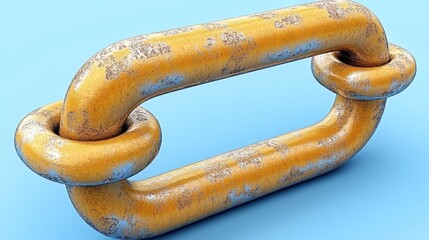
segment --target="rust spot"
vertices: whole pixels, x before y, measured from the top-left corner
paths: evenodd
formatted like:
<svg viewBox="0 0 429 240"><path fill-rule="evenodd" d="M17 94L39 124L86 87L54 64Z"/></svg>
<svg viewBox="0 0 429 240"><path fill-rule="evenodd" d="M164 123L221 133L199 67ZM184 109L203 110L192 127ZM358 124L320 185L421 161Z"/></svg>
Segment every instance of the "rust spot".
<svg viewBox="0 0 429 240"><path fill-rule="evenodd" d="M359 87L363 88L365 91L369 91L371 87L371 80L368 78L364 78L366 79L362 79L359 81L358 82Z"/></svg>
<svg viewBox="0 0 429 240"><path fill-rule="evenodd" d="M353 111L353 106L351 103L353 100L346 98L344 100L337 103L334 110L335 111L338 118L337 119L337 124L342 125L344 125L348 120Z"/></svg>
<svg viewBox="0 0 429 240"><path fill-rule="evenodd" d="M95 128L91 127L90 115L87 111L84 111L80 112L75 112L67 116L68 120L70 119L79 119L83 120L81 125L77 125L75 121L68 121L67 124L70 129L72 129L79 135L87 136L88 134L97 135L105 131L105 129L103 126L99 126L99 128Z"/></svg>
<svg viewBox="0 0 429 240"><path fill-rule="evenodd" d="M225 157L230 158L238 162L240 168L245 169L249 166L254 166L259 168L262 163L263 157L260 153L248 148L243 148L231 152L224 155Z"/></svg>
<svg viewBox="0 0 429 240"><path fill-rule="evenodd" d="M79 88L82 82L87 76L90 70L96 62L100 62L105 58L109 56L112 52L121 50L125 48L127 43L136 41L140 41L146 38L145 35L144 35L136 37L125 40L122 42L118 42L111 45L105 48L96 54L87 61L78 71L74 77L72 81L72 83L74 86L75 91Z"/></svg>
<svg viewBox="0 0 429 240"><path fill-rule="evenodd" d="M373 23L375 22L372 22L368 23L366 28L365 35L367 38L378 33L378 28L377 24Z"/></svg>
<svg viewBox="0 0 429 240"><path fill-rule="evenodd" d="M305 172L296 167L292 167L290 171L279 180L279 184L283 185L286 184L292 184L298 181L300 178L304 173Z"/></svg>
<svg viewBox="0 0 429 240"><path fill-rule="evenodd" d="M242 32L228 31L230 32L224 32L221 37L223 43L228 46L232 48L232 52L228 61L222 69L221 72L222 75L231 74L240 72L244 70L243 63L246 59L249 50L255 48L255 42L250 38L246 38Z"/></svg>
<svg viewBox="0 0 429 240"><path fill-rule="evenodd" d="M139 108L135 108L137 109L133 110L129 117L134 121L132 122L143 122L148 120L148 117L147 112L146 112Z"/></svg>
<svg viewBox="0 0 429 240"><path fill-rule="evenodd" d="M228 32L224 32L221 37L223 42L227 45L236 45L239 43L244 42L245 38L244 34L241 32L237 32L232 31Z"/></svg>
<svg viewBox="0 0 429 240"><path fill-rule="evenodd" d="M379 102L376 107L376 111L372 118L372 120L377 122L375 128L377 128L379 123L380 123L380 121L382 117L385 107L386 103L385 105L386 100L382 101L379 101Z"/></svg>
<svg viewBox="0 0 429 240"><path fill-rule="evenodd" d="M60 138L56 137L50 137L46 146L46 150L45 152L49 160L56 161L61 160L61 156L59 148L64 144L64 140Z"/></svg>
<svg viewBox="0 0 429 240"><path fill-rule="evenodd" d="M335 4L335 1L331 1L327 0L328 1L323 1L307 4L307 6L314 6L318 8L326 10L330 18L335 19L344 19L347 13L347 10L342 8L339 8L337 4Z"/></svg>
<svg viewBox="0 0 429 240"><path fill-rule="evenodd" d="M292 14L292 15L287 16L283 18L280 21L276 21L274 22L274 26L277 28L284 28L288 26L292 26L301 25L302 21L302 17L300 15L296 14Z"/></svg>
<svg viewBox="0 0 429 240"><path fill-rule="evenodd" d="M138 42L140 43L133 44L129 46L131 50L131 54L118 60L111 55L105 57L100 59L101 60L97 66L106 68L106 79L109 80L116 79L120 74L129 70L131 65L132 61L137 60L153 58L162 55L172 52L170 46L163 42L153 43L144 43Z"/></svg>
<svg viewBox="0 0 429 240"><path fill-rule="evenodd" d="M250 16L255 17L261 18L266 20L270 20L276 18L277 16L277 14L272 12L263 12L265 13L255 14Z"/></svg>
<svg viewBox="0 0 429 240"><path fill-rule="evenodd" d="M146 35L141 35L118 42L111 45L99 52L91 58L82 66L74 77L72 83L76 91L87 76L91 68L95 65L101 68L106 68L106 74L105 78L108 80L116 79L120 74L126 72L130 74L134 74L130 69L131 63L136 60L147 59L170 53L171 51L170 46L163 42L151 43L145 43L145 40L149 37ZM112 54L127 48L131 53L119 59L118 59Z"/></svg>
<svg viewBox="0 0 429 240"><path fill-rule="evenodd" d="M341 149L345 147L338 146L338 147L327 154L322 158L327 159L335 159L335 161L326 161L323 163L323 167L319 169L317 169L317 173L316 176L329 172L341 166L345 163L343 160L346 159L346 155L345 155L343 150Z"/></svg>
<svg viewBox="0 0 429 240"><path fill-rule="evenodd" d="M367 18L369 19L373 18L373 14L364 6L360 4L355 2L350 1L348 2L349 6L347 9L348 12L352 12L359 13L363 15Z"/></svg>
<svg viewBox="0 0 429 240"><path fill-rule="evenodd" d="M207 40L206 47L209 48L210 48L215 45L216 41L214 37L211 37L207 38Z"/></svg>
<svg viewBox="0 0 429 240"><path fill-rule="evenodd" d="M333 135L331 135L328 137L319 141L318 140L318 145L324 147L329 147L336 143L337 142L341 139L341 135L337 134Z"/></svg>
<svg viewBox="0 0 429 240"><path fill-rule="evenodd" d="M124 72L130 68L130 62L129 60L128 62L126 58L122 58L122 59L118 61L112 56L110 56L103 60L104 67L106 68L106 74L105 78L108 80L116 79L120 74ZM99 64L99 67L101 67L101 64Z"/></svg>
<svg viewBox="0 0 429 240"><path fill-rule="evenodd" d="M204 164L203 168L206 173L205 175L207 179L211 182L216 182L225 178L231 175L231 170L227 164L222 162L216 162L218 163L205 165Z"/></svg>
<svg viewBox="0 0 429 240"><path fill-rule="evenodd" d="M69 112L67 114L67 128L71 129L72 128L72 124L76 121L76 113L73 111Z"/></svg>
<svg viewBox="0 0 429 240"><path fill-rule="evenodd" d="M28 114L30 115L37 116L41 116L45 118L50 119L54 116L53 115L51 111L46 109L39 108L35 110L34 110Z"/></svg>
<svg viewBox="0 0 429 240"><path fill-rule="evenodd" d="M124 238L124 237L135 229L136 225L136 221L135 217L131 216L129 216L126 218L121 218L114 215L108 215L110 216L101 217L101 221L107 228L107 232L104 233L108 235L109 236L119 238Z"/></svg>
<svg viewBox="0 0 429 240"><path fill-rule="evenodd" d="M151 205L155 213L158 213L162 211L166 205L166 200L168 199L169 195L169 191L165 190L167 189L162 189L162 190L156 193L146 195L146 199L151 202L152 205Z"/></svg>
<svg viewBox="0 0 429 240"><path fill-rule="evenodd" d="M28 119L30 120L26 120L20 123L19 128L23 133L22 136L23 139L21 140L24 142L32 141L34 138L35 137L46 129L46 125L41 122L37 121L33 119Z"/></svg>
<svg viewBox="0 0 429 240"><path fill-rule="evenodd" d="M262 187L258 186L258 187L252 189L252 187L248 185L244 185L244 189L240 191L234 190L230 191L224 201L224 205L235 206L244 203L257 198L261 196L263 194L263 190Z"/></svg>
<svg viewBox="0 0 429 240"><path fill-rule="evenodd" d="M210 31L216 30L219 29L223 29L228 27L228 25L223 23L215 22L210 23L202 24L200 25Z"/></svg>
<svg viewBox="0 0 429 240"><path fill-rule="evenodd" d="M286 156L289 152L289 147L286 145L278 142L278 141L274 139L270 139L268 140L262 142L262 143L267 146L273 148L282 156Z"/></svg>
<svg viewBox="0 0 429 240"><path fill-rule="evenodd" d="M405 73L405 72L407 68L406 63L405 65L404 61L395 61L388 64L389 67L394 69L398 71L398 73L402 73L401 74Z"/></svg>
<svg viewBox="0 0 429 240"><path fill-rule="evenodd" d="M164 55L170 53L171 53L171 47L164 42L160 42L156 43L146 43L136 44L131 46L132 54L132 59L140 60L141 59L147 59L159 56L160 55Z"/></svg>
<svg viewBox="0 0 429 240"><path fill-rule="evenodd" d="M192 199L193 197L191 193L188 189L183 189L182 192L182 194L177 201L177 206L179 210L180 210L191 205L192 203Z"/></svg>
<svg viewBox="0 0 429 240"><path fill-rule="evenodd" d="M373 115L372 120L377 121L379 122L383 114L385 108L385 104L383 103L386 101L380 101L377 105L375 110L375 114Z"/></svg>
<svg viewBox="0 0 429 240"><path fill-rule="evenodd" d="M374 34L378 33L378 27L376 23L371 21L373 18L373 14L364 6L358 3L354 2L347 2L349 6L345 8L338 7L338 6L335 0L327 0L318 2L307 4L307 6L314 6L326 10L330 18L337 19L344 19L348 14L355 13L360 14L367 18L369 22L367 26L366 33L365 32L366 38ZM379 39L380 44L384 39Z"/></svg>

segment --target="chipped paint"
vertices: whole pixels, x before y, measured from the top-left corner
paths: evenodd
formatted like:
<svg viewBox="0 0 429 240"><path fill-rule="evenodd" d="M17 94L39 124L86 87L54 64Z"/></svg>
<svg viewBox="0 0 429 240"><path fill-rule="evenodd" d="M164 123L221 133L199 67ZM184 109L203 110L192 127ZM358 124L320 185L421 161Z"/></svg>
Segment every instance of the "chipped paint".
<svg viewBox="0 0 429 240"><path fill-rule="evenodd" d="M379 30L377 24L376 24L372 22L371 22L367 24L365 35L366 37L370 37L377 34Z"/></svg>
<svg viewBox="0 0 429 240"><path fill-rule="evenodd" d="M206 179L207 179L211 182L215 182L220 181L229 176L231 176L232 172L232 171L229 166L225 163L221 162L216 162L216 163L203 166L203 168L206 174L205 173Z"/></svg>
<svg viewBox="0 0 429 240"><path fill-rule="evenodd" d="M322 139L318 141L318 145L324 147L328 147L333 146L339 142L340 142L341 138L342 138L342 134L340 134L341 132L338 133L338 134L332 135L324 139Z"/></svg>
<svg viewBox="0 0 429 240"><path fill-rule="evenodd" d="M60 138L56 137L51 137L48 142L47 146L46 147L46 154L48 159L55 162L61 159L61 151L58 149L61 148L63 146L64 142L64 140Z"/></svg>
<svg viewBox="0 0 429 240"><path fill-rule="evenodd" d="M206 47L209 48L215 45L216 43L216 41L214 37L211 37L207 38L207 40Z"/></svg>
<svg viewBox="0 0 429 240"><path fill-rule="evenodd" d="M313 40L306 42L295 47L295 48L293 51L292 57L293 56L300 56L309 53L318 49L322 46L321 42L317 40L313 39Z"/></svg>
<svg viewBox="0 0 429 240"><path fill-rule="evenodd" d="M44 128L44 126L41 122L34 120L30 120L28 121L22 121L18 127L19 130L24 132L23 137L23 142L29 142L33 141L36 136L43 132Z"/></svg>
<svg viewBox="0 0 429 240"><path fill-rule="evenodd" d="M52 181L60 183L64 183L68 182L67 178L64 178L66 177L60 175L57 171L50 169L52 170L47 170L49 171L45 174L41 174L44 175L42 176Z"/></svg>
<svg viewBox="0 0 429 240"><path fill-rule="evenodd" d="M144 238L151 234L144 228L140 229L136 231L135 227L137 223L136 217L132 216L125 219L117 216L113 214L105 217L102 217L102 221L107 225L107 229L103 233L108 236L116 238L128 239L131 235L133 239Z"/></svg>
<svg viewBox="0 0 429 240"><path fill-rule="evenodd" d="M388 94L392 94L394 95L402 91L407 87L408 87L409 83L409 82L400 81L396 80L393 80L390 86L390 93Z"/></svg>
<svg viewBox="0 0 429 240"><path fill-rule="evenodd" d="M251 15L251 17L257 17L262 19L269 20L273 19L277 17L277 14L273 12L266 12L264 13L263 13Z"/></svg>
<svg viewBox="0 0 429 240"><path fill-rule="evenodd" d="M56 102L46 106L27 116L17 130L15 137L15 146L18 150L24 163L35 172L48 179L74 185L91 185L109 183L128 177L147 166L158 152L160 144L160 131L158 122L149 112L138 107L127 119L127 128L123 129L124 133L116 137L115 141L110 140L97 140L95 148L92 141L75 141L56 135L60 118L62 102ZM37 129L39 137L28 138L27 132L33 132ZM134 143L147 141L143 147ZM51 170L58 172L61 177L56 176ZM114 141L121 142L121 148L117 148L118 144ZM93 170L103 165L103 169ZM126 134L130 132L134 134Z"/></svg>
<svg viewBox="0 0 429 240"><path fill-rule="evenodd" d="M109 178L109 182L114 181L118 181L129 177L132 176L135 170L135 162L133 161L134 162L129 162L119 167L113 169L112 172L111 178Z"/></svg>
<svg viewBox="0 0 429 240"><path fill-rule="evenodd" d="M317 172L316 176L317 175L325 173L331 170L332 166L335 166L337 162L343 160L346 155L344 150L340 150L339 152L332 152L330 155L315 162L306 164L307 165L297 168L301 171L306 172L313 172L313 171Z"/></svg>
<svg viewBox="0 0 429 240"><path fill-rule="evenodd" d="M246 37L242 32L232 31L228 31L221 34L221 39L224 44L228 46L232 49L231 54L228 60L221 70L221 75L235 74L240 72L244 70L243 64L247 60L248 54L250 50L255 48L255 44L254 40L250 37Z"/></svg>
<svg viewBox="0 0 429 240"><path fill-rule="evenodd" d="M132 51L131 59L135 59L137 60L154 58L155 57L160 56L171 53L171 47L164 42L159 42L157 43L145 43L141 44L137 43L130 46Z"/></svg>
<svg viewBox="0 0 429 240"><path fill-rule="evenodd" d="M282 142L275 139L270 139L263 142L262 143L267 146L275 149L282 157L286 157L290 151L288 146L283 143Z"/></svg>
<svg viewBox="0 0 429 240"><path fill-rule="evenodd" d="M143 109L135 109L130 115L129 117L136 122L145 122L149 120L149 116L147 112L142 110Z"/></svg>
<svg viewBox="0 0 429 240"><path fill-rule="evenodd" d="M302 56L311 52L317 50L322 47L322 45L320 41L314 39L297 46L292 50L291 49L287 47L277 52L271 53L265 56L262 60L263 63L267 64L271 64L284 62L298 56Z"/></svg>
<svg viewBox="0 0 429 240"><path fill-rule="evenodd" d="M239 43L244 41L246 39L243 33L241 32L230 31L228 32L224 32L221 37L222 41L227 45L235 45Z"/></svg>
<svg viewBox="0 0 429 240"><path fill-rule="evenodd" d="M246 193L246 192L239 194L238 195L236 190L232 190L228 195L227 199L231 202L231 206L236 206L246 202L250 201L254 199L251 195Z"/></svg>
<svg viewBox="0 0 429 240"><path fill-rule="evenodd" d="M335 54L331 53L315 56L312 62L312 68L313 74L320 84L338 94L348 98L360 100L372 100L383 99L394 95L404 90L411 82L416 72L415 61L411 55L404 50L392 44L389 44L391 60L384 65L370 68L368 67L358 68L342 62L337 59ZM341 68L341 72L335 71Z"/></svg>
<svg viewBox="0 0 429 240"><path fill-rule="evenodd" d="M347 158L347 154L343 149L338 152L332 152L327 156L317 161L310 163L308 163L304 166L295 166L291 167L290 171L285 174L279 179L278 183L281 185L288 186L295 183L300 182L305 180L328 172L335 169L344 164L344 162Z"/></svg>
<svg viewBox="0 0 429 240"><path fill-rule="evenodd" d="M172 74L177 66L181 66L181 73L187 79L180 88L184 88L282 63L281 61L268 64L261 60L268 55L286 48L293 53L294 47L313 38L323 43L318 53L341 50L351 61L351 65L368 67L385 63L389 58L386 40L380 22L361 6L345 2L331 2L326 4L334 11L346 11L344 19L336 20L330 17L326 9L311 4L289 9L281 9L259 14L183 28L178 35L148 34L120 41L102 50L83 67L88 74L78 74L86 78L77 77L70 89L80 86L68 93L64 108L64 115L61 119L61 124L60 133L71 139L80 140L97 140L110 138L119 133L124 120L124 112L129 113L141 98L138 89L149 80L158 81L157 77ZM83 102L82 98L91 101L91 105L98 104L97 108L87 108L88 115L95 118L89 122L88 132L83 130L83 119L79 117L68 127L66 115L70 112L82 113ZM368 38L364 36L369 23L375 23L379 30L375 35ZM102 94L107 88L114 93L105 101L110 103L101 104ZM237 33L238 39L244 35L245 40L234 44L234 38L226 35ZM275 20L289 25L282 29L275 29L274 24ZM112 91L122 84L134 90ZM308 54L294 57L290 60L295 60L312 55ZM210 36L216 40L215 46L210 40L207 48L207 40ZM101 80L106 78L115 83L103 83ZM92 86L97 89L90 91L84 91ZM324 28L316 27L323 22ZM102 119L109 114L109 120ZM126 99L135 99L132 103ZM210 64L211 68L204 68Z"/></svg>
<svg viewBox="0 0 429 240"><path fill-rule="evenodd" d="M174 89L174 87L180 86L184 81L185 79L183 75L177 74L173 74L162 78L154 83L146 84L140 89L140 91L143 96L147 96L152 94L156 94L160 93L165 90L169 90Z"/></svg>
<svg viewBox="0 0 429 240"><path fill-rule="evenodd" d="M285 28L289 26L297 26L301 25L302 21L302 17L300 15L296 14L292 14L283 18L279 21L275 21L274 23L274 27L277 28Z"/></svg>
<svg viewBox="0 0 429 240"><path fill-rule="evenodd" d="M338 6L335 1L331 1L329 0L327 1L323 1L307 4L310 6L315 6L322 9L326 10L330 18L337 20L340 20L345 18L349 11L346 9L339 7Z"/></svg>
<svg viewBox="0 0 429 240"><path fill-rule="evenodd" d="M248 148L243 148L224 154L225 158L230 158L236 161L238 164L240 168L245 169L248 167L252 166L256 167L260 167L262 162L263 158L260 153L255 151L255 150Z"/></svg>
<svg viewBox="0 0 429 240"><path fill-rule="evenodd" d="M201 24L202 27L205 28L210 31L214 31L215 30L228 28L228 25L224 23L218 22L213 22L211 23Z"/></svg>
<svg viewBox="0 0 429 240"><path fill-rule="evenodd" d="M229 192L225 201L226 202L232 207L237 206L244 203L252 200L260 196L262 189L259 187L253 188L249 185L244 185L244 189L239 191L235 190L235 189Z"/></svg>
<svg viewBox="0 0 429 240"><path fill-rule="evenodd" d="M178 199L177 200L177 207L180 211L181 210L185 208L190 207L193 201L193 195L189 189L182 189L181 193Z"/></svg>
<svg viewBox="0 0 429 240"><path fill-rule="evenodd" d="M295 166L293 166L289 172L281 177L278 182L279 185L281 186L285 186L290 185L297 182L301 181L301 177L304 173L303 171Z"/></svg>
<svg viewBox="0 0 429 240"><path fill-rule="evenodd" d="M264 57L262 61L267 64L277 63L279 62L283 62L291 58L292 54L292 52L289 48L285 48L281 50L281 51L270 54L269 54L265 57Z"/></svg>
<svg viewBox="0 0 429 240"><path fill-rule="evenodd" d="M381 24L371 12L359 4L347 1L324 1L315 3L217 22L170 30L131 38L112 44L90 58L75 75L64 102L58 102L37 110L25 118L19 126L15 136L15 147L28 166L35 172L48 179L76 187L67 187L70 199L82 218L92 227L109 236L124 238L143 238L161 234L218 212L337 168L364 146L374 132L381 118L387 97L406 88L415 74L415 62L411 55L393 45L389 47ZM313 73L320 83L338 94L332 109L325 119L312 126L246 147L139 182L119 181L141 170L149 164L159 151L161 132L158 122L150 113L142 109L132 112L136 105L152 97L172 91L310 56L318 53L312 63ZM353 83L347 82L348 73L358 72ZM337 59L332 53L320 54L329 51L342 51ZM50 138L58 132L61 136L61 142ZM382 100L361 101L378 98Z"/></svg>
<svg viewBox="0 0 429 240"><path fill-rule="evenodd" d="M83 82L89 77L89 75L94 68L105 68L105 80L113 80L117 78L122 74L128 72L132 64L139 61L153 58L171 53L171 47L164 42L144 43L148 36L144 35L140 36L127 39L122 42L118 42L107 47L92 57L81 67L72 80L73 90L78 91ZM128 54L120 54L120 52L126 53Z"/></svg>

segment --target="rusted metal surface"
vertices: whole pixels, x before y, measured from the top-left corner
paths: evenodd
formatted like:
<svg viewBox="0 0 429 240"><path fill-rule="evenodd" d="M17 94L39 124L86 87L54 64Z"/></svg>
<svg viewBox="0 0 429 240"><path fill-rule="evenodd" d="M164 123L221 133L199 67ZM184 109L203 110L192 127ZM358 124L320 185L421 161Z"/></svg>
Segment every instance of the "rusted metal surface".
<svg viewBox="0 0 429 240"><path fill-rule="evenodd" d="M107 47L88 60L76 74L63 102L57 102L33 111L20 122L15 135L16 150L25 164L38 174L53 181L66 184L68 193L76 209L85 221L97 230L109 236L124 238L144 238L161 234L269 193L328 172L340 166L364 146L375 130L381 118L387 98L405 89L411 82L416 72L415 61L408 52L392 44L388 45L383 28L377 18L362 5L349 1L323 1L279 10L140 36L124 40ZM144 101L161 94L234 75L316 55L312 62L313 74L320 83L337 94L332 110L325 119L315 125L190 165L143 181L131 182L125 179L145 168L157 155L161 140L161 129L155 117L137 105Z"/></svg>

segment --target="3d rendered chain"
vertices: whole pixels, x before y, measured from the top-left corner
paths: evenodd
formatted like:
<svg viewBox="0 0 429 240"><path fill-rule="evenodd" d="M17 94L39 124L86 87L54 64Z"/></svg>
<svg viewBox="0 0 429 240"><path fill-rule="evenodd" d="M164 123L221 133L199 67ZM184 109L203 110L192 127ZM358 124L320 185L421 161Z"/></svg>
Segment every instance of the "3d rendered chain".
<svg viewBox="0 0 429 240"><path fill-rule="evenodd" d="M328 172L340 166L362 148L374 132L381 118L387 98L404 90L414 78L416 67L413 57L403 49L388 43L383 28L377 18L362 5L349 1L322 1L269 12L134 37L110 45L88 60L75 75L64 100L37 109L24 118L18 126L15 137L16 150L25 164L39 175L56 182L65 184L73 205L86 222L100 232L109 236L123 238L145 238L158 235L283 188ZM126 179L145 168L157 155L161 141L161 130L156 118L138 105L158 95L243 73L300 59L315 56L312 61L313 76L324 86L338 95L328 116L315 125L245 147L145 180L133 182Z"/></svg>

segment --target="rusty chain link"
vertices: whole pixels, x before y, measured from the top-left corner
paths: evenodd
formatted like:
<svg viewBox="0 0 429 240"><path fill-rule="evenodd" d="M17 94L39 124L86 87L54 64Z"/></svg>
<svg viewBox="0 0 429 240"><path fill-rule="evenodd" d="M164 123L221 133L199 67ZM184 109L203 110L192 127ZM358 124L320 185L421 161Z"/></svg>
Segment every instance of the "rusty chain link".
<svg viewBox="0 0 429 240"><path fill-rule="evenodd" d="M144 238L158 235L283 188L328 172L340 166L362 148L374 132L382 116L387 98L404 90L412 81L416 72L415 60L408 52L388 42L379 20L365 6L349 1L322 1L269 12L138 36L115 43L100 51L84 64L74 78L64 100L39 108L28 115L20 122L15 135L16 150L23 162L36 173L55 182L66 184L68 193L76 209L85 221L98 231L109 236L123 238ZM143 181L132 182L125 179L144 169L156 156L160 148L161 134L159 123L153 115L139 106L142 102L162 94L246 72L314 56L311 69L315 77L322 85L338 95L328 116L315 125L229 152Z"/></svg>

